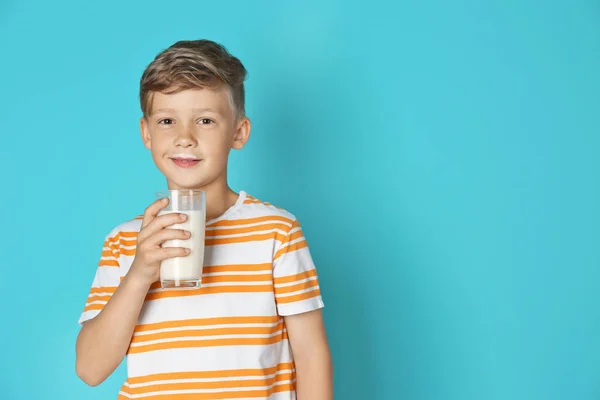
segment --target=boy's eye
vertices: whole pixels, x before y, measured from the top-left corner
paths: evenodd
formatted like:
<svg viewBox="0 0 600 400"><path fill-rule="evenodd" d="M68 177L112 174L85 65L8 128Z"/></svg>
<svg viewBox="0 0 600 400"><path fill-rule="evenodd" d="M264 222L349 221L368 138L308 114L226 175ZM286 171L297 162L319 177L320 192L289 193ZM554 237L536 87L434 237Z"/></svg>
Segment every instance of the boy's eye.
<svg viewBox="0 0 600 400"><path fill-rule="evenodd" d="M199 120L200 124L210 124L214 122L214 121L211 120L206 118L204 118Z"/></svg>
<svg viewBox="0 0 600 400"><path fill-rule="evenodd" d="M169 125L173 123L173 120L169 118L166 118L161 120L160 119L159 124L165 125Z"/></svg>

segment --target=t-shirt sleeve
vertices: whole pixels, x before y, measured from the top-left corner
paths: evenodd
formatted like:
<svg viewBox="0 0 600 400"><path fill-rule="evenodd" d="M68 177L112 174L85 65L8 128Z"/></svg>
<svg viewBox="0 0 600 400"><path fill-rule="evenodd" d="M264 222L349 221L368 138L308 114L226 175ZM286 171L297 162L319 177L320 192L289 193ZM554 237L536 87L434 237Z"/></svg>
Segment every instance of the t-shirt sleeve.
<svg viewBox="0 0 600 400"><path fill-rule="evenodd" d="M79 320L80 325L98 315L107 303L116 290L120 282L120 266L119 261L120 237L120 233L114 231L105 237L102 252L85 306Z"/></svg>
<svg viewBox="0 0 600 400"><path fill-rule="evenodd" d="M290 230L286 235L282 243L275 252L273 264L273 275L275 299L279 315L285 316L303 313L324 307L317 272L305 237L298 221L294 220Z"/></svg>

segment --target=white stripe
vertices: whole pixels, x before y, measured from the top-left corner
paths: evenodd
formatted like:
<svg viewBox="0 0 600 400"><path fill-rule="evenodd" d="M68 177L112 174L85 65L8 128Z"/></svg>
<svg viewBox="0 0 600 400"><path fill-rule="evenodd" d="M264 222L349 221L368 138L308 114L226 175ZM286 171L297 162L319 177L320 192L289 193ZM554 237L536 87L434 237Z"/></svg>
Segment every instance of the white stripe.
<svg viewBox="0 0 600 400"><path fill-rule="evenodd" d="M145 303L143 312L141 312L137 323L141 325L157 323L162 323L166 321L213 318L254 316L261 317L275 317L277 313L273 291L264 291L266 292L224 293L207 294L198 296L166 297Z"/></svg>
<svg viewBox="0 0 600 400"><path fill-rule="evenodd" d="M178 373L184 371L241 369L252 369L275 366L281 363L292 362L293 358L287 338L277 342L263 346L246 346L241 354L240 347L235 345L223 346L211 346L180 348L172 348L165 351L156 351L127 354L128 377L143 377L154 374L165 373ZM203 362L210 360L210 366Z"/></svg>
<svg viewBox="0 0 600 400"><path fill-rule="evenodd" d="M292 235L292 234L297 232L301 230L302 228L298 226L294 228L289 231L288 235Z"/></svg>
<svg viewBox="0 0 600 400"><path fill-rule="evenodd" d="M134 333L134 336L141 336L158 333L179 331L190 330L207 330L211 329L234 328L260 328L262 327L267 328L277 326L279 322L269 323L265 324L263 323L235 324L225 324L213 325L199 326L193 325L181 327L164 328L139 332Z"/></svg>
<svg viewBox="0 0 600 400"><path fill-rule="evenodd" d="M273 280L268 280L264 281L234 281L224 282L206 283L201 284L202 287L209 287L228 286L232 285L239 286L259 286L267 284L272 284Z"/></svg>
<svg viewBox="0 0 600 400"><path fill-rule="evenodd" d="M135 250L136 248L136 244L128 246L122 245L118 248L121 250Z"/></svg>
<svg viewBox="0 0 600 400"><path fill-rule="evenodd" d="M302 242L306 240L304 237L301 237L284 244L276 251L278 251L285 248L297 243Z"/></svg>
<svg viewBox="0 0 600 400"><path fill-rule="evenodd" d="M121 390L118 394L128 398L133 398L130 395L122 391Z"/></svg>
<svg viewBox="0 0 600 400"><path fill-rule="evenodd" d="M129 387L134 388L165 384L190 383L212 382L235 381L251 380L260 379L270 379L278 375L293 372L290 368L285 370L277 371L276 373L268 375L232 377L210 378L179 379L164 380L160 380L142 383L134 384L129 385Z"/></svg>
<svg viewBox="0 0 600 400"><path fill-rule="evenodd" d="M86 307L90 306L91 305L99 304L101 305L105 305L108 303L105 301L94 301L86 303Z"/></svg>
<svg viewBox="0 0 600 400"><path fill-rule="evenodd" d="M200 287L211 287L234 286L257 286L268 285L272 284L272 280L267 281L253 281L249 282L243 281L218 282L214 283L202 283ZM157 288L149 291L148 293L155 293L160 292L164 290L169 290L167 289ZM193 289L181 289L184 290L195 290ZM200 293L197 294L200 295Z"/></svg>
<svg viewBox="0 0 600 400"><path fill-rule="evenodd" d="M286 236L287 232L277 228L273 229L256 231L241 233L222 235L206 235L206 239L223 239L228 238L247 237L251 237L256 235L272 233L276 232Z"/></svg>
<svg viewBox="0 0 600 400"><path fill-rule="evenodd" d="M270 386L249 387L235 388L227 388L205 389L172 390L168 391L152 392L136 395L131 395L130 399L131 398L140 398L159 395L191 394L210 393L234 392L249 391L268 390L276 387L281 385L292 384L297 380L287 380L276 383Z"/></svg>
<svg viewBox="0 0 600 400"><path fill-rule="evenodd" d="M255 275L270 274L272 271L271 267L267 269L258 271L238 271L240 272L232 271L227 271L211 273L203 273L203 276L209 277L216 276L240 275L246 275L250 276ZM205 268L210 268L208 267L202 267Z"/></svg>
<svg viewBox="0 0 600 400"><path fill-rule="evenodd" d="M110 296L114 293L108 292L100 292L96 293L90 293L89 297L95 297L106 296Z"/></svg>
<svg viewBox="0 0 600 400"><path fill-rule="evenodd" d="M200 342L218 339L265 339L277 336L282 335L283 330L279 330L272 334L248 334L226 335L216 335L196 337L181 337L164 339L160 339L135 343L130 344L131 347L139 347L151 345L156 344L173 343L183 341L196 341Z"/></svg>
<svg viewBox="0 0 600 400"><path fill-rule="evenodd" d="M270 224L283 224L291 227L292 223L287 222L278 220L268 220L249 224L234 225L222 226L210 226L206 227L206 231L215 230L236 229L253 227Z"/></svg>

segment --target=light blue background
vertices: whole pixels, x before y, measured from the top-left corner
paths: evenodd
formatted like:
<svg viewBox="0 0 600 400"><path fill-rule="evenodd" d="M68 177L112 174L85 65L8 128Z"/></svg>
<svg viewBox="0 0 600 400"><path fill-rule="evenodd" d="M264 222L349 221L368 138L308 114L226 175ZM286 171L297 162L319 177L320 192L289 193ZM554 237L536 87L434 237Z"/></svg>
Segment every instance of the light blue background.
<svg viewBox="0 0 600 400"><path fill-rule="evenodd" d="M74 350L78 318L85 302L105 234L117 224L140 213L165 184L139 140L137 91L140 74L156 53L179 39L209 38L224 43L248 67L247 100L254 131L247 147L232 157L231 185L294 212L303 224L319 269L326 305L326 321L334 355L337 399L485 400L600 399L600 206L600 3L593 1L328 1L277 2L257 1L106 1L102 2L1 0L0 9L0 170L2 174L0 399L113 399L126 373L124 366L99 387L89 388L74 375Z"/></svg>

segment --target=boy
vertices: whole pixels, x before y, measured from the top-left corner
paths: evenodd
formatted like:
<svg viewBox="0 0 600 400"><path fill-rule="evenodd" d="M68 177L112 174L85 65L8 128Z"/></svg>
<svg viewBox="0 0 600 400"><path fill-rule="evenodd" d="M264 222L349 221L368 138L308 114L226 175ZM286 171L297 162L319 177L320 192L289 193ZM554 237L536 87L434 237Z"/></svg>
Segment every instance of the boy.
<svg viewBox="0 0 600 400"><path fill-rule="evenodd" d="M117 226L107 236L88 300L79 322L82 326L76 345L76 372L83 381L92 386L102 383L127 355L128 377L117 398L172 399L273 399L332 400L332 364L321 313L322 301L315 267L298 221L292 214L257 199L242 191L236 193L227 186L227 162L230 149L242 149L250 136L251 124L244 111L244 83L246 71L242 63L219 44L207 40L179 41L158 55L141 77L140 98L143 115L140 122L142 138L156 165L166 178L169 189L198 189L206 192L207 206L206 247L201 288L189 290L163 290L158 283L160 260L186 256L188 249L160 247L165 240L189 238L189 232L167 228L184 220L178 214L156 215L169 201L159 200L148 206L143 216Z"/></svg>

